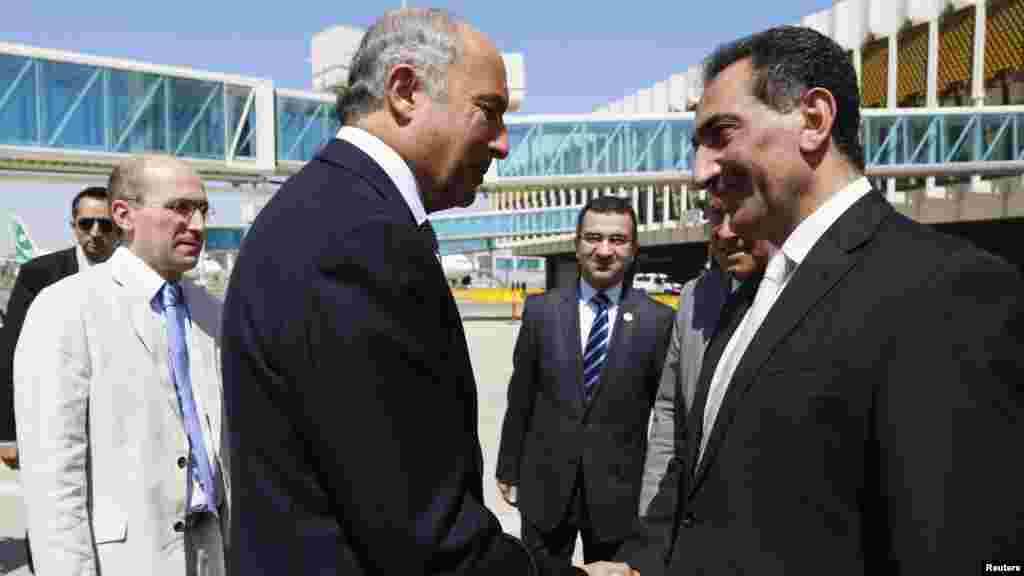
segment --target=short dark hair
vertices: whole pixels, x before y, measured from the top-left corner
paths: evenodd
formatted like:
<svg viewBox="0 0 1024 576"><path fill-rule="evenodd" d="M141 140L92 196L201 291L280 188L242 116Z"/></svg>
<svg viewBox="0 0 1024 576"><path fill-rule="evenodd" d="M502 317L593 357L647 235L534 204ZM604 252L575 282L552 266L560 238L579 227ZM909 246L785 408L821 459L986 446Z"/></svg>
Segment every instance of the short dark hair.
<svg viewBox="0 0 1024 576"><path fill-rule="evenodd" d="M577 241L581 235L584 218L587 212L629 214L632 224L632 244L639 245L637 218L636 214L629 200L618 196L605 195L590 199L584 206L579 213L576 228Z"/></svg>
<svg viewBox="0 0 1024 576"><path fill-rule="evenodd" d="M837 112L831 135L838 148L857 169L863 171L865 166L864 152L859 139L860 117L859 89L855 70L847 52L833 40L810 28L794 26L780 26L763 31L720 46L705 61L703 74L705 87L728 66L750 57L753 70L753 94L762 102L780 112L788 112L796 105L806 90L818 87L828 90L836 100Z"/></svg>
<svg viewBox="0 0 1024 576"><path fill-rule="evenodd" d="M86 197L108 202L109 198L108 197L107 188L100 186L90 186L80 191L74 198L72 202L72 216L73 218L77 217L79 206L81 199Z"/></svg>

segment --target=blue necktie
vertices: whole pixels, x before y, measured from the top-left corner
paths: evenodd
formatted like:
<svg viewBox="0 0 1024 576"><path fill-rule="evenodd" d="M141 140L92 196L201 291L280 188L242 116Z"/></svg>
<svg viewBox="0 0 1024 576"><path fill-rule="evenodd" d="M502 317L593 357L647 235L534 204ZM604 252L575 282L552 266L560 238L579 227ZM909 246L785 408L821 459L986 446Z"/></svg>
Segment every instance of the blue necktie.
<svg viewBox="0 0 1024 576"><path fill-rule="evenodd" d="M591 398L594 388L599 380L602 367L606 359L609 339L610 329L608 318L608 309L611 303L607 295L599 291L590 301L597 307L597 314L590 331L584 353L583 365L584 369L584 392L587 402Z"/></svg>
<svg viewBox="0 0 1024 576"><path fill-rule="evenodd" d="M171 376L176 388L186 431L190 445L190 469L194 483L197 483L206 496L209 510L213 511L216 506L213 488L213 476L193 395L189 369L189 358L185 331L186 311L180 286L176 283L165 283L162 292L162 301L170 351Z"/></svg>

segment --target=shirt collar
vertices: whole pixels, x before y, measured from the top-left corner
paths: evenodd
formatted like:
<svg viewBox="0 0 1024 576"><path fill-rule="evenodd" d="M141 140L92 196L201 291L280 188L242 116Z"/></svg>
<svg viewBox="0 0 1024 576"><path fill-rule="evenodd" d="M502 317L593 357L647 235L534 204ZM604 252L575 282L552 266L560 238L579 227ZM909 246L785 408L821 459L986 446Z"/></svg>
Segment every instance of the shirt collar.
<svg viewBox="0 0 1024 576"><path fill-rule="evenodd" d="M119 246L111 257L112 265L117 266L128 274L124 275L125 280L133 283L135 288L145 295L150 303L161 304L161 290L167 281L136 255L126 247Z"/></svg>
<svg viewBox="0 0 1024 576"><path fill-rule="evenodd" d="M417 182L409 166L396 151L374 135L362 129L352 126L342 126L337 134L337 138L348 142L360 149L378 163L392 182L398 189L409 208L418 227L428 218L427 216Z"/></svg>
<svg viewBox="0 0 1024 576"><path fill-rule="evenodd" d="M799 265L818 241L833 224L856 202L871 191L871 186L866 177L861 177L848 184L830 198L802 221L783 243L781 250L794 267Z"/></svg>
<svg viewBox="0 0 1024 576"><path fill-rule="evenodd" d="M579 279L579 294L581 302L589 303L598 291L582 278ZM616 306L619 302L623 286L621 282L612 287L603 291L610 301L612 306Z"/></svg>

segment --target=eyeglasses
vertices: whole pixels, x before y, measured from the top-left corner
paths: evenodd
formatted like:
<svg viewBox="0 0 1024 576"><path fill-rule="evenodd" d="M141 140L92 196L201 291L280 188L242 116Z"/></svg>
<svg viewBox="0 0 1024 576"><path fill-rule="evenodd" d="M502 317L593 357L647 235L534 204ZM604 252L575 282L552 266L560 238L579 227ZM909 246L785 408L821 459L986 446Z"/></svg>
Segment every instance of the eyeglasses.
<svg viewBox="0 0 1024 576"><path fill-rule="evenodd" d="M83 232L90 232L94 226L98 225L99 229L102 234L108 234L112 232L114 228L114 224L112 220L108 218L103 218L83 217L76 220L76 225L79 230Z"/></svg>
<svg viewBox="0 0 1024 576"><path fill-rule="evenodd" d="M146 204L144 205L163 208L174 212L181 217L189 221L197 210L205 220L214 214L214 210L210 206L208 201L183 198L178 198L169 200L161 205L154 205Z"/></svg>

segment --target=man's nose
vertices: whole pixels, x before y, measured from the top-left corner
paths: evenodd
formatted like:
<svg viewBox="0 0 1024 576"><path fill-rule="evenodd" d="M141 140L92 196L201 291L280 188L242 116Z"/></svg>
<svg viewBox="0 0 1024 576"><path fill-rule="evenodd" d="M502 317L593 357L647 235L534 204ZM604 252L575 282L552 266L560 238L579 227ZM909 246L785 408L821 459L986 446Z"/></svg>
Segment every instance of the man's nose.
<svg viewBox="0 0 1024 576"><path fill-rule="evenodd" d="M731 227L731 216L727 213L725 213L718 232L720 236L724 239L731 239L737 236Z"/></svg>
<svg viewBox="0 0 1024 576"><path fill-rule="evenodd" d="M192 213L188 221L188 229L201 232L204 230L207 223L207 217L200 210L196 209Z"/></svg>
<svg viewBox="0 0 1024 576"><path fill-rule="evenodd" d="M695 156L694 173L695 183L698 189L703 188L708 188L709 193L712 192L710 185L712 180L722 171L717 161L717 154L706 146L698 146Z"/></svg>
<svg viewBox="0 0 1024 576"><path fill-rule="evenodd" d="M508 156L509 150L508 132L506 127L503 124L496 138L491 141L489 145L493 157L500 159L504 159Z"/></svg>
<svg viewBox="0 0 1024 576"><path fill-rule="evenodd" d="M614 252L610 239L603 239L597 243L595 250L598 255L605 256L613 254Z"/></svg>

